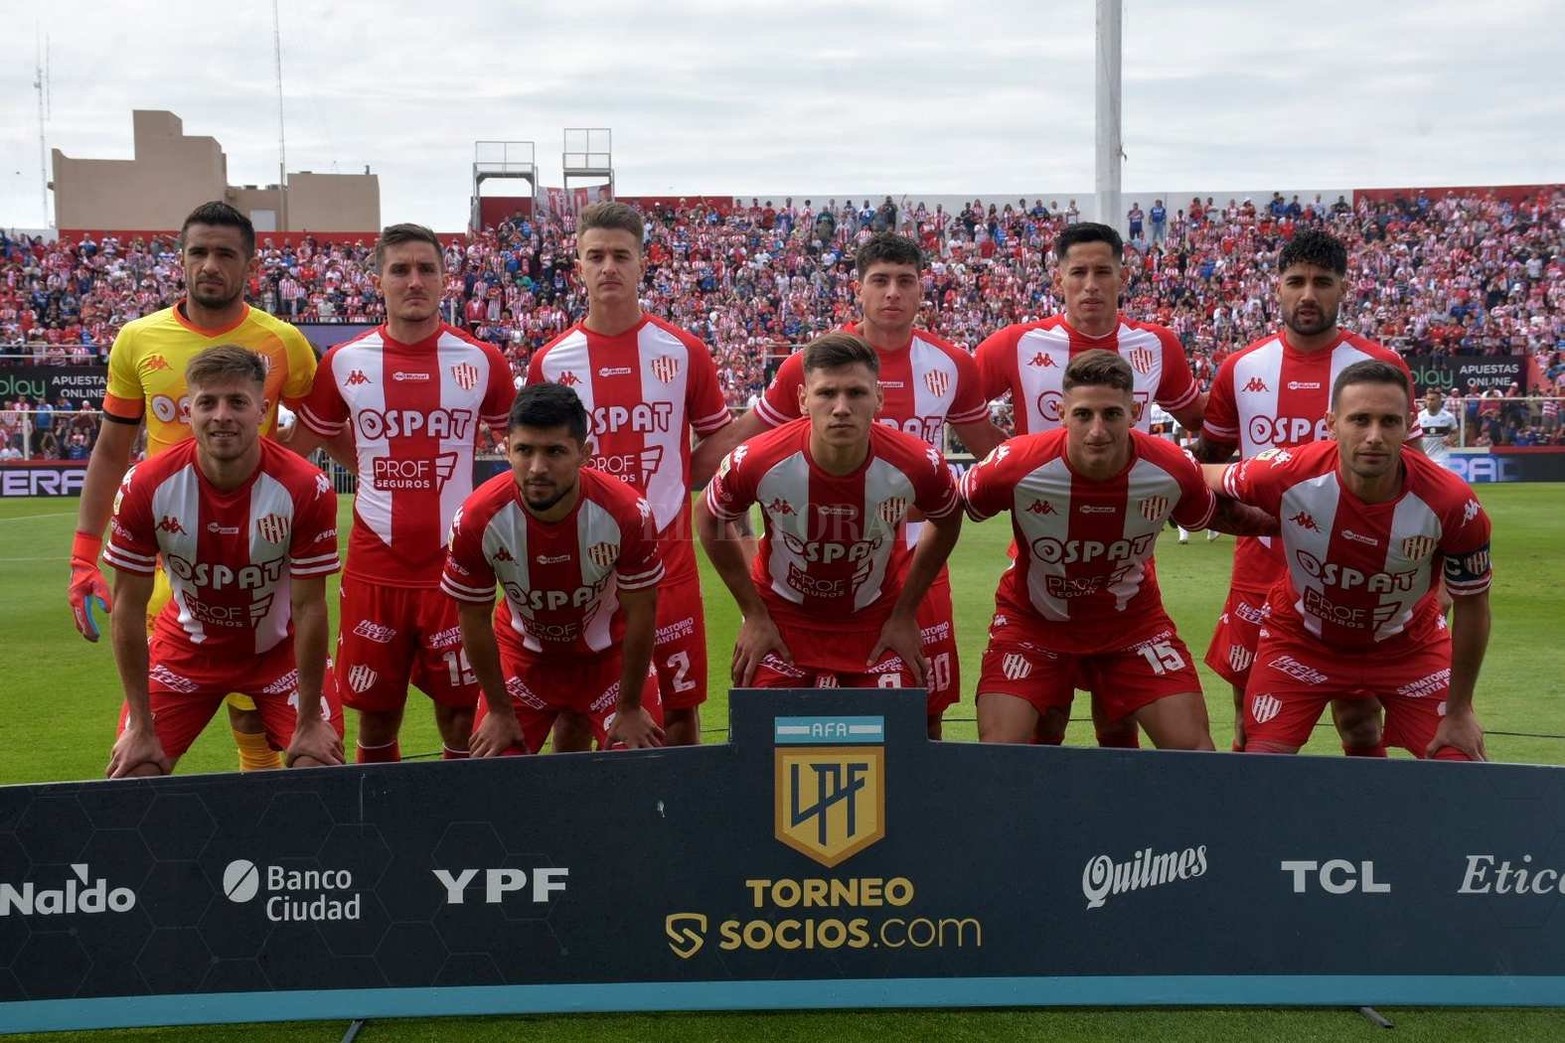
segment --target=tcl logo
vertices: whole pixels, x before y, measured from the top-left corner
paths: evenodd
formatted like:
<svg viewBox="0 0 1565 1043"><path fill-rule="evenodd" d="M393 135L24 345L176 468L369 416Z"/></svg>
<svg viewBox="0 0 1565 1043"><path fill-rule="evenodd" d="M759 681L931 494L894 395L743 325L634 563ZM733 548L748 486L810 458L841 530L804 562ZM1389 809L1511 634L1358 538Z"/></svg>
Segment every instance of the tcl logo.
<svg viewBox="0 0 1565 1043"><path fill-rule="evenodd" d="M1298 894L1310 893L1312 879L1316 881L1320 890L1330 894L1339 895L1354 893L1377 894L1391 893L1391 884L1377 882L1374 877L1375 865L1373 861L1351 862L1340 858L1323 862L1308 860L1285 860L1280 863L1281 872L1292 874L1293 893Z"/></svg>

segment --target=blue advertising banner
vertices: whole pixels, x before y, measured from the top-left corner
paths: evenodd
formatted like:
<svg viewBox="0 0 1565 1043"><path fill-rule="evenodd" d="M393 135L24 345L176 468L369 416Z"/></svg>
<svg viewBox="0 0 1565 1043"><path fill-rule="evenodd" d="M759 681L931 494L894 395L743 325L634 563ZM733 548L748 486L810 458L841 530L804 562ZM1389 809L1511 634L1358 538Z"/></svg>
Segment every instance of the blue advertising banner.
<svg viewBox="0 0 1565 1043"><path fill-rule="evenodd" d="M731 743L700 748L0 788L0 1032L151 1024L533 1011L1060 1005L1565 1004L1565 932L1547 929L1565 891L1565 853L1553 824L1565 818L1565 769L1541 767L997 746L927 742L920 691L734 692Z"/></svg>

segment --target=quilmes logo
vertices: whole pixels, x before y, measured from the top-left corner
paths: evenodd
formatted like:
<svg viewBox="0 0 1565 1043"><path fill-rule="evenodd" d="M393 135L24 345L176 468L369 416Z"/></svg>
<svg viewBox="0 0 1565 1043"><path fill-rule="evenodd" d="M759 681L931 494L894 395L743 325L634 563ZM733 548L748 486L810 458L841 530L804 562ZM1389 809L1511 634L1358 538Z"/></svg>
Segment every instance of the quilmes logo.
<svg viewBox="0 0 1565 1043"><path fill-rule="evenodd" d="M231 861L225 868L222 878L223 893L234 904L246 904L265 894L264 908L268 920L275 922L310 922L359 920L362 912L362 896L355 888L352 872L345 869L290 869L275 865L261 865L242 858Z"/></svg>
<svg viewBox="0 0 1565 1043"><path fill-rule="evenodd" d="M93 878L90 864L74 863L70 865L71 875L56 886L39 886L35 881L26 881L18 885L0 881L0 918L12 915L31 916L48 916L82 914L123 913L135 907L137 900L135 892L125 887L110 887L106 878Z"/></svg>
<svg viewBox="0 0 1565 1043"><path fill-rule="evenodd" d="M774 723L775 759L774 834L779 841L830 869L885 837L884 718L880 716L834 717L778 717Z"/></svg>
<svg viewBox="0 0 1565 1043"><path fill-rule="evenodd" d="M1107 854L1097 855L1084 865L1082 876L1082 892L1089 910L1103 907L1109 897L1202 876L1208 871L1207 846L1201 845L1174 851L1158 852L1150 846L1138 851L1128 860L1116 861Z"/></svg>

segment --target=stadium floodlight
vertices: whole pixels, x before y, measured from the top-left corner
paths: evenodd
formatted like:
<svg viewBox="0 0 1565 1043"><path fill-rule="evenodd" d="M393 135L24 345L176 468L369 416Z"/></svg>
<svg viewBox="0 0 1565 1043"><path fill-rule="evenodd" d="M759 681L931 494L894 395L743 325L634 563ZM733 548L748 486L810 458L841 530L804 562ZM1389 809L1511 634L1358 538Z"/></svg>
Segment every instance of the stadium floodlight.
<svg viewBox="0 0 1565 1043"><path fill-rule="evenodd" d="M589 181L602 192L606 188L608 198L615 196L615 177L612 150L612 131L608 128L566 128L563 135L562 168L566 193L570 194L573 181Z"/></svg>
<svg viewBox="0 0 1565 1043"><path fill-rule="evenodd" d="M517 180L525 181L528 186L527 197L533 201L535 209L539 189L535 142L531 141L475 140L470 218L470 229L476 232L482 229L480 203L483 182L494 179Z"/></svg>

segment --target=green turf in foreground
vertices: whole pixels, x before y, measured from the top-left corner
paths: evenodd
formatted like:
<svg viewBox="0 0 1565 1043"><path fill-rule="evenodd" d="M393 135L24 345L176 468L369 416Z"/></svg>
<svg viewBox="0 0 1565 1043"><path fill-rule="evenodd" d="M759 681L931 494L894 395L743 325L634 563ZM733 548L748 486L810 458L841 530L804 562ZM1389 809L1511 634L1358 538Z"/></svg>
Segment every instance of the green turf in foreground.
<svg viewBox="0 0 1565 1043"><path fill-rule="evenodd" d="M1173 1010L1169 1011L989 1011L624 1015L374 1021L358 1037L360 1041L595 1040L863 1040L898 1039L1115 1041L1151 1039L1198 1043L1229 1039L1299 1041L1373 1038L1380 1030L1348 1011ZM107 643L89 647L74 633L63 597L75 500L0 500L0 635L0 784L98 777L106 760L120 693ZM1565 586L1559 515L1565 492L1561 485L1479 486L1479 495L1495 520L1494 633L1477 696L1493 760L1565 764L1565 642L1558 640L1559 593ZM997 520L967 528L951 565L962 656L964 701L949 714L948 738L974 739L971 693L1009 529ZM1226 589L1232 541L1195 539L1180 547L1168 532L1159 547L1159 575L1168 609L1196 657L1202 655ZM1565 1014L1535 1011L1387 1010L1402 1041L1565 1040ZM68 1033L17 1038L92 1043L127 1041L334 1041L342 1038L345 1022ZM726 667L738 618L714 576L704 567L713 698L703 712L708 741L722 741L726 726ZM212 727L181 764L181 772L231 770L235 756L225 727ZM1221 748L1230 738L1232 710L1226 686L1202 667L1215 738ZM404 731L405 752L438 750L433 723L415 695ZM1309 752L1332 754L1338 748L1328 726L1318 730ZM1075 723L1068 741L1090 742L1090 726Z"/></svg>

